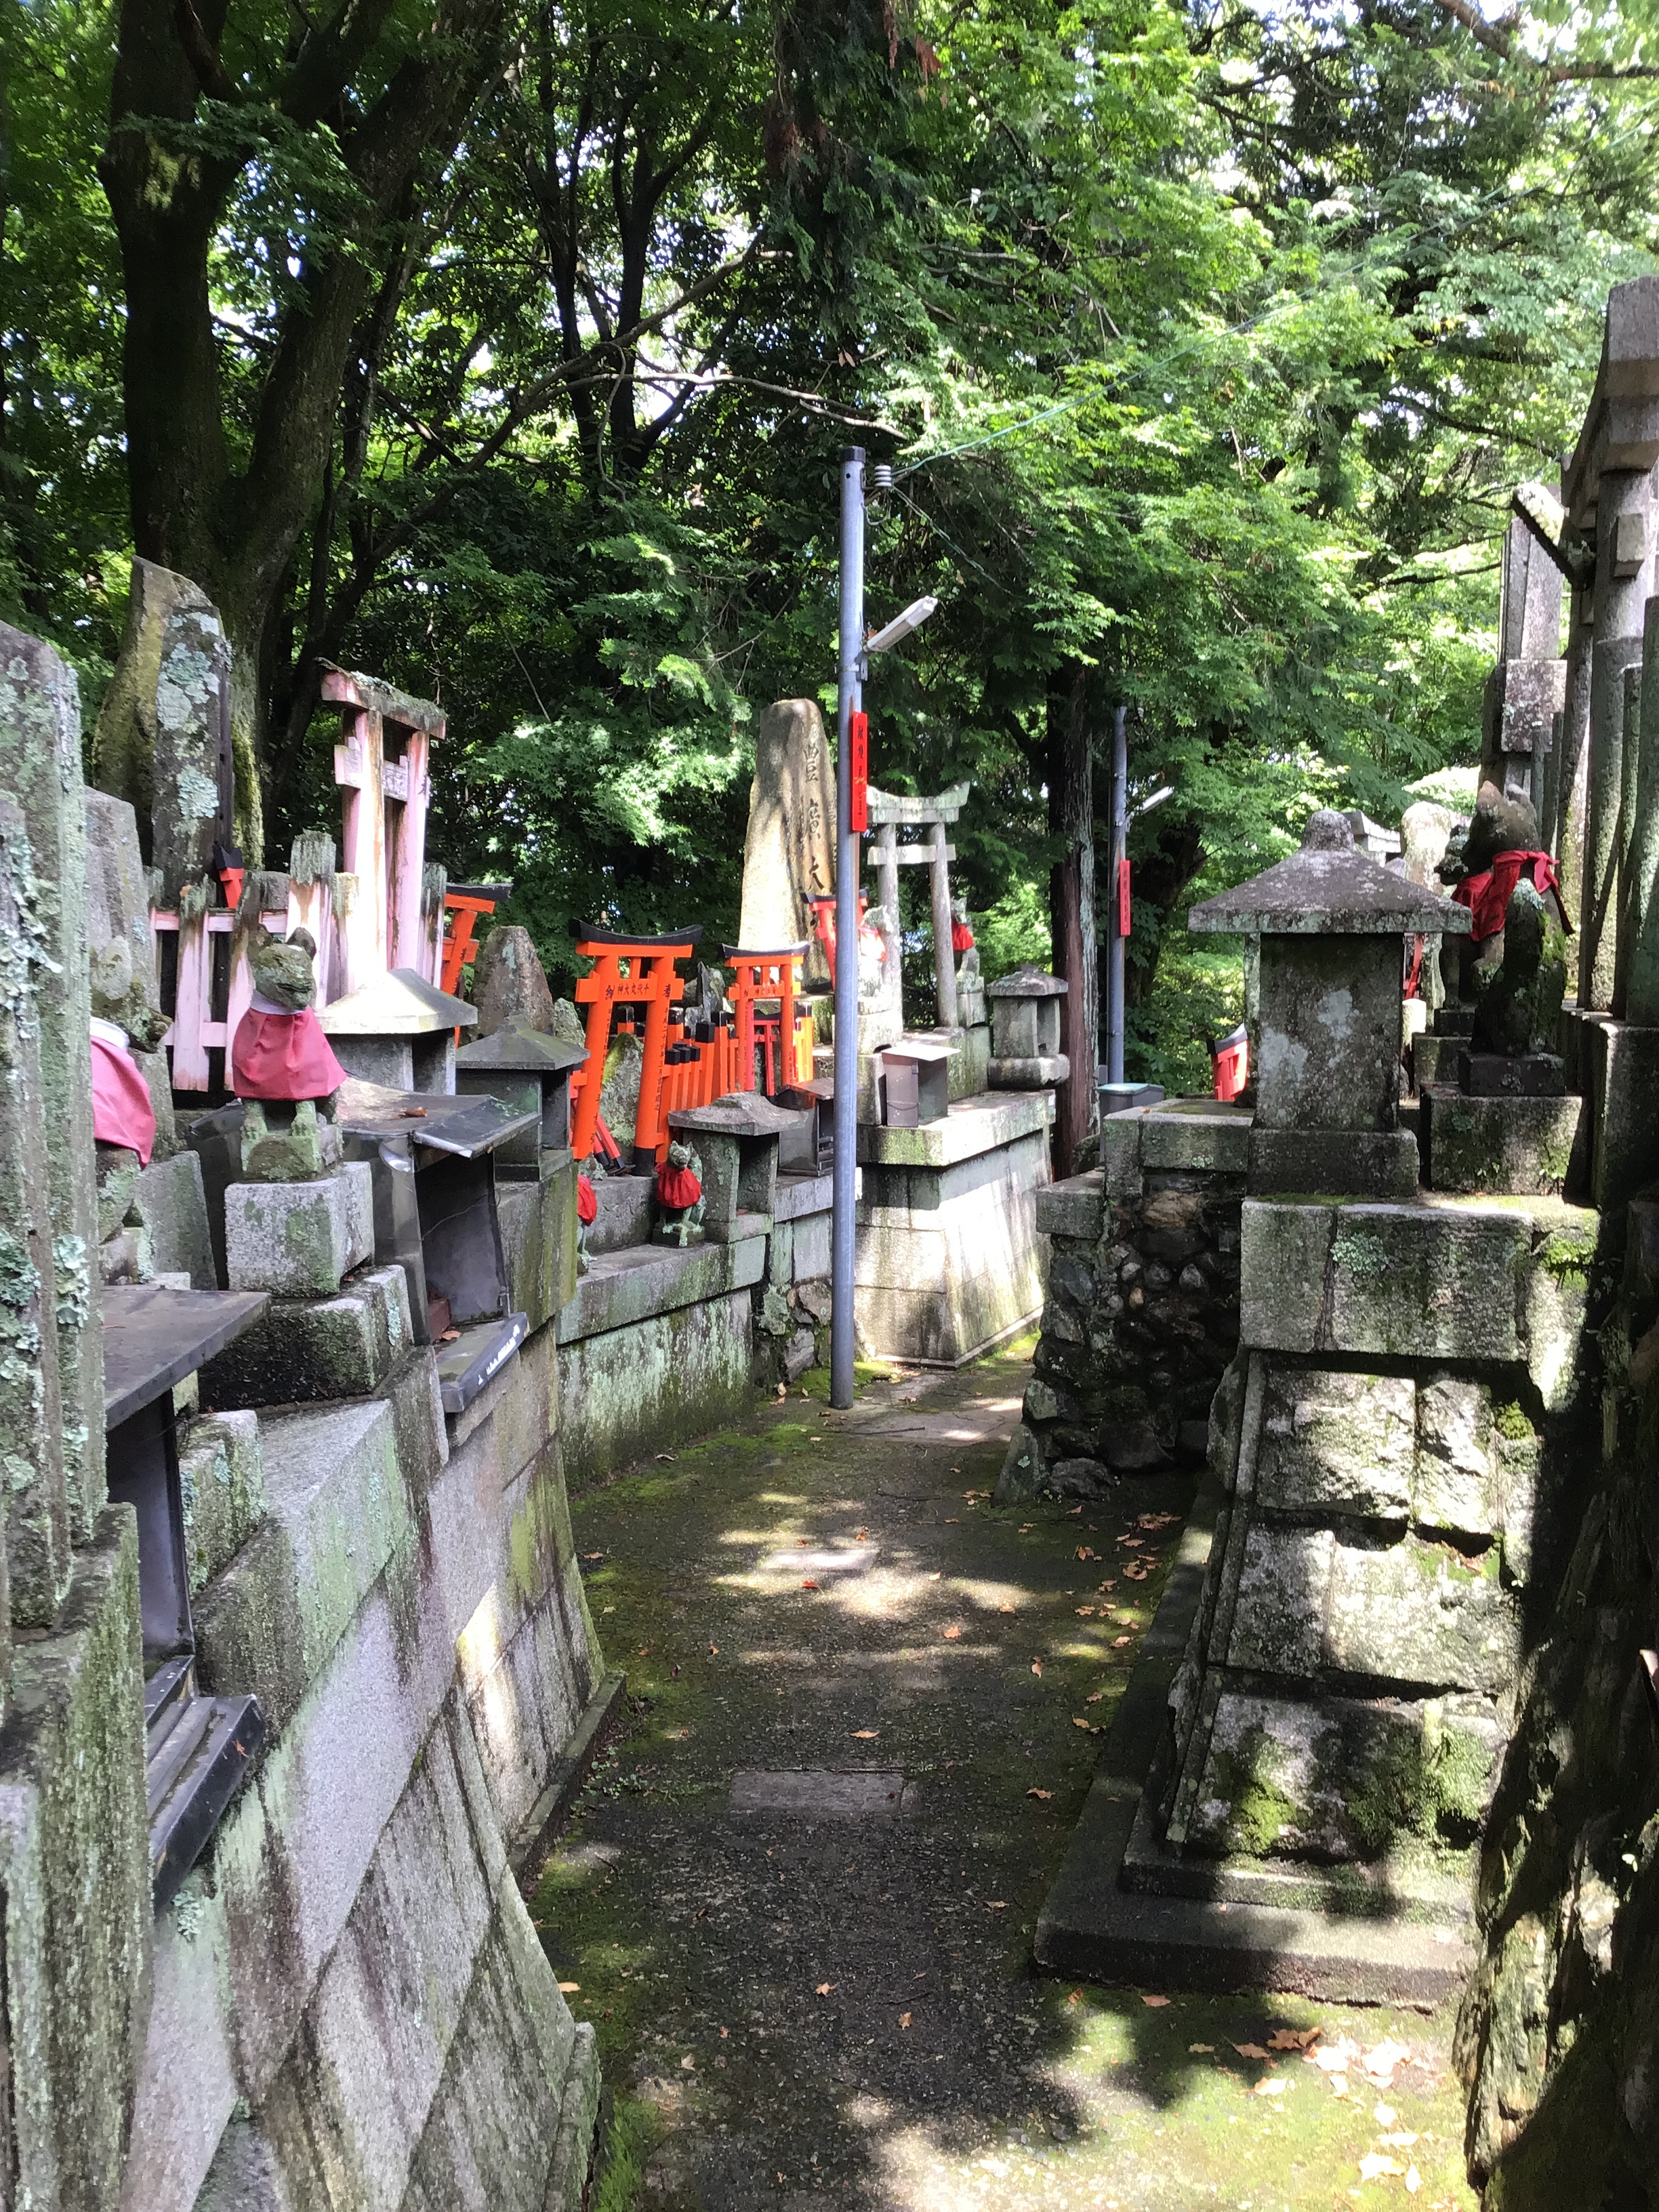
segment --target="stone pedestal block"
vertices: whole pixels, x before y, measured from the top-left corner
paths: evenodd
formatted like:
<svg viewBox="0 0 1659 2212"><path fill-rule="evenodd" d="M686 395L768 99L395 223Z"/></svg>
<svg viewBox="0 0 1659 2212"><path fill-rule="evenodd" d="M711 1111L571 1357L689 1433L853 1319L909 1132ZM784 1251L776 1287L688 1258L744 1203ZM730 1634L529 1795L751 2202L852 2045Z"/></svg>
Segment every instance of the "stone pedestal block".
<svg viewBox="0 0 1659 2212"><path fill-rule="evenodd" d="M1585 1020L1580 1025L1581 1049L1588 1064L1586 1088L1594 1102L1590 1200L1605 1213L1620 1208L1659 1176L1659 1029L1608 1020Z"/></svg>
<svg viewBox="0 0 1659 2212"><path fill-rule="evenodd" d="M1251 1190L1264 1193L1342 1193L1380 1198L1411 1198L1418 1188L1419 1172L1418 1144L1412 1132L1397 1130L1331 1130L1264 1127L1259 1124L1249 1133L1249 1176Z"/></svg>
<svg viewBox="0 0 1659 2212"><path fill-rule="evenodd" d="M76 1558L69 1592L49 1633L19 1645L13 1660L13 1708L0 1736L0 1879L3 1884L10 2166L17 2203L56 2207L112 2207L121 2199L124 2134L148 1987L153 1921L146 1796L137 1529L131 1507L105 1507Z"/></svg>
<svg viewBox="0 0 1659 2212"><path fill-rule="evenodd" d="M335 1175L313 1182L231 1185L225 1191L228 1286L234 1290L266 1290L281 1297L331 1297L340 1289L343 1276L373 1255L373 1176L368 1163L353 1161Z"/></svg>
<svg viewBox="0 0 1659 2212"><path fill-rule="evenodd" d="M266 1508L258 1417L250 1410L204 1415L192 1422L179 1445L179 1466L189 1584L193 1595L224 1567L265 1517Z"/></svg>
<svg viewBox="0 0 1659 2212"><path fill-rule="evenodd" d="M1526 1195L1559 1195L1565 1188L1573 1149L1587 1102L1576 1095L1506 1097L1472 1096L1453 1087L1432 1086L1423 1091L1424 1147L1427 1160L1425 1181L1437 1191L1470 1193L1488 1192Z"/></svg>
<svg viewBox="0 0 1659 2212"><path fill-rule="evenodd" d="M260 1407L361 1397L380 1390L413 1343L405 1272L397 1266L358 1273L336 1297L274 1301L256 1322L203 1370L203 1387L211 1404Z"/></svg>

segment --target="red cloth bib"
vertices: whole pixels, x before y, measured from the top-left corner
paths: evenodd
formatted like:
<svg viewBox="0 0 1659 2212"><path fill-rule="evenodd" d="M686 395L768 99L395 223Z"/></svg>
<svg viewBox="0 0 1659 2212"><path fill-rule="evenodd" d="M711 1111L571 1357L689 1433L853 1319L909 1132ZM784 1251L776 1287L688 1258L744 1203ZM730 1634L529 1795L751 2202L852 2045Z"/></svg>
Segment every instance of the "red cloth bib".
<svg viewBox="0 0 1659 2212"><path fill-rule="evenodd" d="M953 951L959 954L973 948L975 941L971 927L957 921L952 925L951 941Z"/></svg>
<svg viewBox="0 0 1659 2212"><path fill-rule="evenodd" d="M591 1224L597 1217L597 1198L592 1183L586 1175L579 1173L577 1187L577 1206L579 1220L583 1224Z"/></svg>
<svg viewBox="0 0 1659 2212"><path fill-rule="evenodd" d="M292 1102L330 1097L346 1078L311 1007L295 1014L264 1012L251 1006L240 1021L232 1046L233 1089L240 1098Z"/></svg>
<svg viewBox="0 0 1659 2212"><path fill-rule="evenodd" d="M659 1169L656 1182L658 1197L664 1206L677 1209L689 1208L702 1196L702 1187L698 1177L689 1169L675 1168L665 1162Z"/></svg>
<svg viewBox="0 0 1659 2212"><path fill-rule="evenodd" d="M91 1042L91 1079L94 1135L98 1141L133 1150L138 1156L141 1166L149 1166L156 1133L155 1114L147 1083L129 1052L94 1034Z"/></svg>
<svg viewBox="0 0 1659 2212"><path fill-rule="evenodd" d="M1478 945L1504 928L1510 897L1525 870L1528 880L1542 894L1559 891L1559 879L1553 859L1546 852L1530 850L1505 852L1496 856L1491 870L1463 879L1453 890L1454 901L1469 908L1474 920L1470 941Z"/></svg>

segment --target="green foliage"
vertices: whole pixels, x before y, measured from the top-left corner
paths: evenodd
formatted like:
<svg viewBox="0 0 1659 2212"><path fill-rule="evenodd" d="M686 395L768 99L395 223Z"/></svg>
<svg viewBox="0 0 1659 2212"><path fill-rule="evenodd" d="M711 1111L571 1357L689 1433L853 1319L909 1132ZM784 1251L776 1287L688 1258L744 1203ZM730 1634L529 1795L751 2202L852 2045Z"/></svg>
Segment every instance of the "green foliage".
<svg viewBox="0 0 1659 2212"><path fill-rule="evenodd" d="M1654 265L1654 91L1646 79L1562 75L1638 61L1650 7L1567 18L1545 8L1472 33L1435 0L1393 0L1382 12L1116 0L1088 13L1048 0L734 11L715 1L509 0L499 24L512 67L489 77L455 147L435 146L392 221L367 226L346 111L302 126L259 99L203 100L157 136L171 155L234 170L209 262L228 445L246 455L278 339L329 255L362 255L371 294L338 399L332 458L264 628L266 806L276 848L337 806L316 676L325 659L370 668L447 706L431 842L457 878L505 878L558 979L578 917L734 934L753 715L774 696L833 695L837 453L853 438L897 477L869 515L871 619L928 590L939 615L871 679L872 775L899 791L974 782L956 844L988 973L1048 955L1050 731L1080 672L1100 769L1114 703L1128 702L1134 795L1175 792L1131 830L1130 1073L1206 1087L1203 1044L1241 1012L1237 955L1187 937L1187 908L1282 855L1318 804L1396 816L1413 785L1475 757L1509 489L1569 446L1593 374L1607 283ZM127 538L120 449L120 272L94 172L109 102L112 10L27 0L0 25L7 87L0 495L0 611L69 649L96 689L118 638ZM231 0L220 56L236 88L277 82L289 17L260 0ZM415 6L393 8L353 82L362 112L430 31ZM908 967L927 966L919 912Z"/></svg>

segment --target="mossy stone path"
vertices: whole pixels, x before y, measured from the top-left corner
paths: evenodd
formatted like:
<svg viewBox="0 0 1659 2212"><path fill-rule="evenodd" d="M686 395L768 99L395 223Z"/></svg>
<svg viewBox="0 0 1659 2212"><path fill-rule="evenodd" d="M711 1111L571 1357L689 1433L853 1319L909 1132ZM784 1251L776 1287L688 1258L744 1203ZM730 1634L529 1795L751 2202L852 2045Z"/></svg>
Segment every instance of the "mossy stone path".
<svg viewBox="0 0 1659 2212"><path fill-rule="evenodd" d="M988 1501L1029 1373L1018 1349L958 1375L866 1379L847 1414L795 1392L753 1421L577 1498L573 1519L608 1662L629 1673L629 1715L540 1877L531 1908L579 2017L594 2021L616 2106L599 2212L642 2203L675 2212L822 2204L939 2212L971 2206L1319 2208L1389 2201L1464 2210L1461 2099L1447 2063L1449 2021L1263 1998L1220 1999L1058 1984L1033 1972L1030 1933L1085 1794L1097 1748L1156 1601L1192 1484L1180 1476L1131 1480L1103 1504L993 1510ZM840 1787L881 1807L825 1817L732 1808L733 1778L801 1772L902 1774L897 1808L869 1781ZM1330 2074L1290 2050L1253 2059L1277 2029L1314 2027L1370 2051L1389 2036L1410 2051L1380 2089L1356 2056L1339 2095ZM751 1796L818 1784L744 1783Z"/></svg>

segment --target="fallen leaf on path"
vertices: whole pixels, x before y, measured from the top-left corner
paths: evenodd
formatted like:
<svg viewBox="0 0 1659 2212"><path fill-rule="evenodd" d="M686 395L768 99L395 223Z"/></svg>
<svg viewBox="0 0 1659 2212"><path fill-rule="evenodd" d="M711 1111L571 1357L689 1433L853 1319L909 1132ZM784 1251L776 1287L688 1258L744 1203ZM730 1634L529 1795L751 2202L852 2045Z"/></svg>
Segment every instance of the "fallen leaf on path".
<svg viewBox="0 0 1659 2212"><path fill-rule="evenodd" d="M1180 1515L1171 1512L1145 1513L1137 1518L1135 1526L1146 1529L1157 1529L1172 1524L1180 1518Z"/></svg>
<svg viewBox="0 0 1659 2212"><path fill-rule="evenodd" d="M1091 1705L1101 1700L1104 1694L1104 1692L1096 1692L1086 1696L1084 1701L1085 1705Z"/></svg>
<svg viewBox="0 0 1659 2212"><path fill-rule="evenodd" d="M1331 2074L1343 2073L1351 2063L1359 2057L1358 2046L1351 2037L1345 2034L1334 2045L1326 2045L1306 2054L1307 2061Z"/></svg>
<svg viewBox="0 0 1659 2212"><path fill-rule="evenodd" d="M1131 1562L1124 1570L1125 1578L1137 1582L1143 1581L1150 1577L1155 1571L1154 1562Z"/></svg>
<svg viewBox="0 0 1659 2212"><path fill-rule="evenodd" d="M709 1649L710 1656L719 1656L720 1647L716 1644L711 1643Z"/></svg>
<svg viewBox="0 0 1659 2212"><path fill-rule="evenodd" d="M1212 2055L1215 2047L1210 2044L1195 2042L1188 2045L1189 2054L1206 2055Z"/></svg>
<svg viewBox="0 0 1659 2212"><path fill-rule="evenodd" d="M1068 2006L1074 2006L1081 2002L1082 1993L1080 1990L1073 1990L1069 1995L1066 2001Z"/></svg>
<svg viewBox="0 0 1659 2212"><path fill-rule="evenodd" d="M1306 2051L1324 2033L1322 2027L1316 2027L1301 2030L1282 2027L1274 2029L1268 2038L1268 2047L1274 2051Z"/></svg>
<svg viewBox="0 0 1659 2212"><path fill-rule="evenodd" d="M726 2039L729 2036L729 2030L726 2027L721 2026L719 2031L721 2039Z"/></svg>
<svg viewBox="0 0 1659 2212"><path fill-rule="evenodd" d="M560 1981L559 1985L560 1990L566 1995L580 1992L580 1984L574 1981Z"/></svg>
<svg viewBox="0 0 1659 2212"><path fill-rule="evenodd" d="M1257 2081L1255 2086L1254 2094L1261 2097L1275 2097L1282 2095L1291 2084L1285 2076L1264 2077Z"/></svg>
<svg viewBox="0 0 1659 2212"><path fill-rule="evenodd" d="M811 1591L817 1591L819 1586L815 1580L808 1579L804 1579L800 1586L804 1590Z"/></svg>
<svg viewBox="0 0 1659 2212"><path fill-rule="evenodd" d="M1127 1548L1138 1548L1143 1547L1145 1540L1141 1537L1127 1534L1121 1534L1115 1540L1120 1547Z"/></svg>
<svg viewBox="0 0 1659 2212"><path fill-rule="evenodd" d="M854 1531L855 1540L863 1540L867 1538L869 1533L866 1528L860 1527Z"/></svg>
<svg viewBox="0 0 1659 2212"><path fill-rule="evenodd" d="M1080 1546L1076 1548L1075 1556L1079 1562L1097 1559L1099 1555L1091 1547Z"/></svg>
<svg viewBox="0 0 1659 2212"><path fill-rule="evenodd" d="M963 1626L959 1622L946 1626L941 1632L945 1640L956 1640L963 1635Z"/></svg>
<svg viewBox="0 0 1659 2212"><path fill-rule="evenodd" d="M910 2028L912 2021L912 2014L908 2011L905 2011L900 2014L899 2024L902 2030L907 2030Z"/></svg>
<svg viewBox="0 0 1659 2212"><path fill-rule="evenodd" d="M1074 1727L1092 1734L1100 1733L1098 1726L1091 1723L1083 1716L1073 1716L1073 1723Z"/></svg>
<svg viewBox="0 0 1659 2212"><path fill-rule="evenodd" d="M1079 1617L1093 1617L1097 1608L1091 1605L1085 1605L1074 1609Z"/></svg>
<svg viewBox="0 0 1659 2212"><path fill-rule="evenodd" d="M988 1900L987 1909L993 1910L1006 1910L1006 1900Z"/></svg>
<svg viewBox="0 0 1659 2212"><path fill-rule="evenodd" d="M1381 2043L1364 2053L1364 2071L1381 2087L1388 2087L1394 2071L1410 2057L1410 2049L1386 2037Z"/></svg>
<svg viewBox="0 0 1659 2212"><path fill-rule="evenodd" d="M1043 1666L1041 1658L1034 1658L1030 1663L1030 1670L1035 1676L1042 1677L1043 1671Z"/></svg>
<svg viewBox="0 0 1659 2212"><path fill-rule="evenodd" d="M826 1996L833 1992L838 1986L837 1983L827 1981L816 1985L816 1994L821 1996Z"/></svg>
<svg viewBox="0 0 1659 2212"><path fill-rule="evenodd" d="M1161 1995L1141 1994L1141 2002L1147 2007L1154 2008L1167 2007L1171 2002L1168 1996Z"/></svg>
<svg viewBox="0 0 1659 2212"><path fill-rule="evenodd" d="M605 1556L605 1551L596 1551L582 1555L585 1562L592 1562L603 1559Z"/></svg>
<svg viewBox="0 0 1659 2212"><path fill-rule="evenodd" d="M683 2070L695 2070L695 2057L689 2054L682 2057L680 2063Z"/></svg>
<svg viewBox="0 0 1659 2212"><path fill-rule="evenodd" d="M878 1735L878 1730L866 1729L852 1732L854 1740L867 1741L875 1740Z"/></svg>
<svg viewBox="0 0 1659 2212"><path fill-rule="evenodd" d="M1270 2057L1270 2052L1259 2044L1250 2043L1235 2043L1232 2046L1240 2057L1254 2060L1265 2061Z"/></svg>
<svg viewBox="0 0 1659 2212"><path fill-rule="evenodd" d="M1103 1594L1111 1592L1115 1587L1115 1578L1108 1578L1097 1586L1098 1591Z"/></svg>
<svg viewBox="0 0 1659 2212"><path fill-rule="evenodd" d="M795 1540L798 1547L805 1547L810 1540L805 1536L799 1536Z"/></svg>
<svg viewBox="0 0 1659 2212"><path fill-rule="evenodd" d="M1017 1609L1014 1606L1004 1604L998 1608L1000 1614L1009 1615L1014 1614Z"/></svg>
<svg viewBox="0 0 1659 2212"><path fill-rule="evenodd" d="M1035 1786L1029 1789L1025 1794L1029 1796L1045 1801L1051 1799L1054 1793L1051 1790Z"/></svg>
<svg viewBox="0 0 1659 2212"><path fill-rule="evenodd" d="M1133 1639L1130 1635L1126 1634L1118 1636L1112 1640L1112 1649L1121 1649L1132 1643Z"/></svg>
<svg viewBox="0 0 1659 2212"><path fill-rule="evenodd" d="M1369 2153L1359 2160L1360 2179L1364 2182L1385 2176L1403 2176L1407 2170L1400 2162L1381 2153Z"/></svg>

